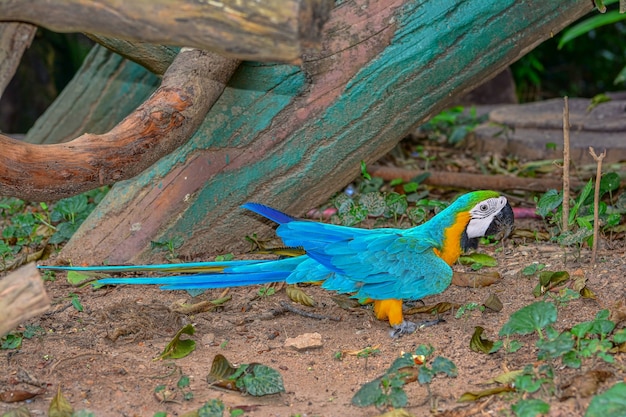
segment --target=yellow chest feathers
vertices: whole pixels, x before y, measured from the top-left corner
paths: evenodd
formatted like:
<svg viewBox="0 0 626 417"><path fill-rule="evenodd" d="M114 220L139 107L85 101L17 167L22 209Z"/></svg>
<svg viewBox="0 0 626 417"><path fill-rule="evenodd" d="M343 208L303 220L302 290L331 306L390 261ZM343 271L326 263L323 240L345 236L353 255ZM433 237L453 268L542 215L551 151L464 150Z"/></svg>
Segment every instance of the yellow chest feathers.
<svg viewBox="0 0 626 417"><path fill-rule="evenodd" d="M434 249L435 253L449 265L455 264L461 254L461 237L467 226L470 220L470 216L469 212L460 212L456 217L452 225L444 230L444 235L442 247L441 249Z"/></svg>

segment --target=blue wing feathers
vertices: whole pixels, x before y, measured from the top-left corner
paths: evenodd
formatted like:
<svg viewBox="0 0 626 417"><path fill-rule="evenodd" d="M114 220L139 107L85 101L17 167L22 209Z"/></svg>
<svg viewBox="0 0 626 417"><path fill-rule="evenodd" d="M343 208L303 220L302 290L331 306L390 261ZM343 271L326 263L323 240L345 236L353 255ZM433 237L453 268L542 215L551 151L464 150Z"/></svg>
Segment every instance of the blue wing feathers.
<svg viewBox="0 0 626 417"><path fill-rule="evenodd" d="M248 202L242 205L242 207L254 212L271 220L279 224L283 224L291 222L296 220L295 218L277 210L267 206L257 203Z"/></svg>

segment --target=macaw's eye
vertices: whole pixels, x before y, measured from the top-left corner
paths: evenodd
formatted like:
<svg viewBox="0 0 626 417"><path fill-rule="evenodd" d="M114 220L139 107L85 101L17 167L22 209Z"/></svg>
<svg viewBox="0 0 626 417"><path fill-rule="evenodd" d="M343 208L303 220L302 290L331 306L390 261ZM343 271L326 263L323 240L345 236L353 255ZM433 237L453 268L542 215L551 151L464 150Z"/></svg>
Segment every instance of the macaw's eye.
<svg viewBox="0 0 626 417"><path fill-rule="evenodd" d="M488 210L488 206L487 204L483 204L480 206L480 210L483 211L483 212Z"/></svg>

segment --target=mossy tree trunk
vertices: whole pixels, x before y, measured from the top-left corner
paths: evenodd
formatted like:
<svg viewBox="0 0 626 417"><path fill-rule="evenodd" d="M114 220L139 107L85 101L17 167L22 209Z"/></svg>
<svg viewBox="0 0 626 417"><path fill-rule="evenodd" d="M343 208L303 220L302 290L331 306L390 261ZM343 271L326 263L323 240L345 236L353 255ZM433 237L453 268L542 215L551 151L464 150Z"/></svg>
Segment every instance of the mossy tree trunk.
<svg viewBox="0 0 626 417"><path fill-rule="evenodd" d="M61 253L72 262L111 263L151 261L150 241L182 238L185 244L177 250L184 257L243 249L245 234L269 232L269 226L239 208L245 201L258 201L297 215L322 202L357 176L361 160L371 163L388 151L414 126L445 107L450 98L467 91L502 69L591 9L590 3L584 0L555 2L458 0L448 2L407 0L347 1L337 5L325 27L322 52L306 56L302 67L248 62L241 65L191 140L134 179L118 183Z"/></svg>
<svg viewBox="0 0 626 417"><path fill-rule="evenodd" d="M191 121L181 112L204 103L206 96L191 94L192 101L180 101L184 108L171 113L160 138L152 138L153 128L132 138L169 151L160 141L176 143L176 149L132 179L119 182L62 251L62 256L76 263L114 263L150 261L150 242L182 238L185 243L178 251L181 255L193 256L241 249L244 234L269 232L268 225L238 209L246 201L260 201L296 215L321 202L357 176L361 160L373 162L394 146L412 127L444 108L453 97L469 91L593 8L587 0L570 0L557 2L456 0L352 0L337 3L324 27L321 51L301 53L302 64L297 66L285 64L246 62L240 65L209 112L195 111ZM139 163L154 162L155 154L144 160L145 152L135 148L136 160L124 158L119 174L135 174ZM164 122L160 115L147 112L145 104L109 133L124 133L128 121L143 111L151 123ZM0 169L0 192L19 172L19 167L0 164L9 174L4 177ZM98 175L85 175L95 186L114 178L97 169ZM0 0L0 17L7 9L16 13L16 0ZM65 195L76 190L57 180L50 196L65 187ZM96 152L88 158L86 169L103 164ZM18 145L0 137L4 151ZM179 122L188 127L182 136L175 132ZM11 161L31 163L28 153ZM190 74L196 73L191 63L182 67ZM179 88L173 98L185 96L184 88ZM168 91L164 84L151 97ZM29 141L37 144L36 134L29 134ZM199 64L199 74L211 70ZM238 60L222 62L229 68ZM183 137L196 131L184 145ZM103 40L113 51L118 47ZM64 147L73 152L71 141ZM246 57L246 48L237 58ZM76 96L68 93L64 101ZM57 167L52 178L63 168ZM51 116L46 123L56 123Z"/></svg>

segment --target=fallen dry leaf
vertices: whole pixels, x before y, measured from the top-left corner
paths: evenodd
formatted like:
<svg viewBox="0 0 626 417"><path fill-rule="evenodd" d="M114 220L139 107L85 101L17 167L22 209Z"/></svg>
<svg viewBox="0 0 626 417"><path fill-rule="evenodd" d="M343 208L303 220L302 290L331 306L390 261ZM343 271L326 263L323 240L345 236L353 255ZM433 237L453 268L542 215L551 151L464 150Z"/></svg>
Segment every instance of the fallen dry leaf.
<svg viewBox="0 0 626 417"><path fill-rule="evenodd" d="M498 281L501 277L497 271L483 272L461 272L455 271L452 280L452 284L457 286L474 288L485 287L493 284Z"/></svg>
<svg viewBox="0 0 626 417"><path fill-rule="evenodd" d="M591 370L582 374L576 375L570 380L566 382L559 387L562 391L559 398L562 401L568 398L577 397L589 397L597 393L599 384L605 381L614 375L613 372L605 370Z"/></svg>
<svg viewBox="0 0 626 417"><path fill-rule="evenodd" d="M40 394L40 392L30 392L23 390L12 390L8 391L0 392L0 401L7 403L10 403L24 401L32 398Z"/></svg>

